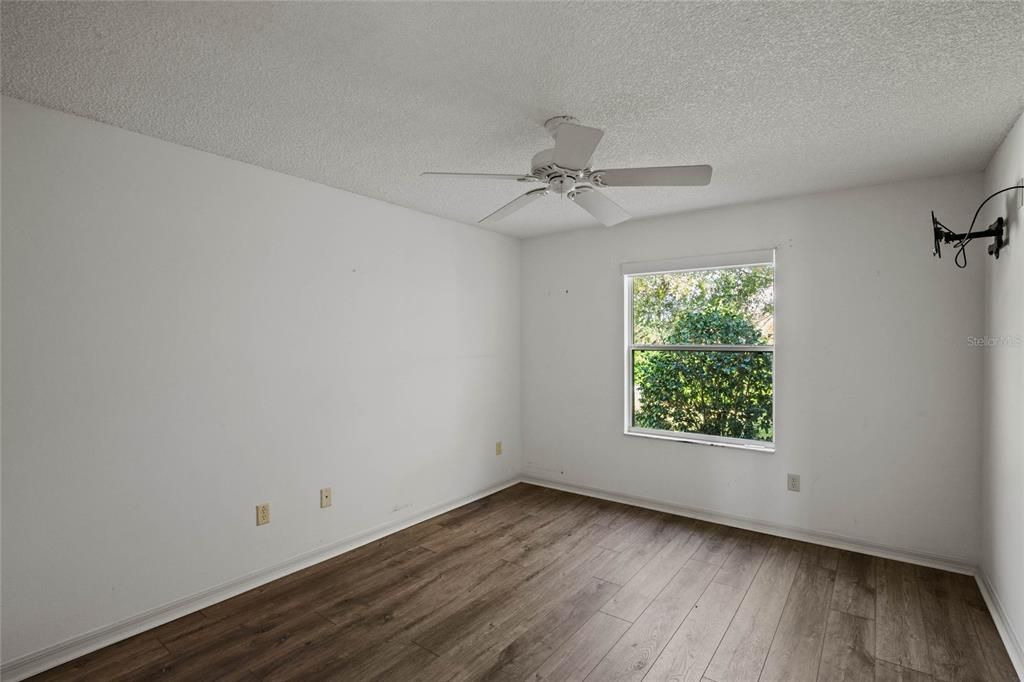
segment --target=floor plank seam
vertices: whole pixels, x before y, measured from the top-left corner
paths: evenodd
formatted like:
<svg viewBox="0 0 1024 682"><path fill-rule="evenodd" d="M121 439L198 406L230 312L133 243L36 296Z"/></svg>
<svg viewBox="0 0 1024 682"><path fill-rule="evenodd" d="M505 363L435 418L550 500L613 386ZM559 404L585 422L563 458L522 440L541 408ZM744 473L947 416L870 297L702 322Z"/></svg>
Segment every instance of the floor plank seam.
<svg viewBox="0 0 1024 682"><path fill-rule="evenodd" d="M615 648L621 640L628 632L630 628L627 628L615 640L600 659L598 659L584 677L583 682L588 682L591 678L592 674Z"/></svg>
<svg viewBox="0 0 1024 682"><path fill-rule="evenodd" d="M821 636L818 648L818 664L815 679L817 680L820 671L822 659L824 652L824 648L825 638L827 634L828 619L829 613L831 609L826 605L824 616L824 622ZM823 568L833 573L833 578L832 593L830 591L829 604L834 593L835 583L838 577L838 564L836 569Z"/></svg>
<svg viewBox="0 0 1024 682"><path fill-rule="evenodd" d="M539 663L538 667L528 675L527 679L532 678L538 670L542 668L547 661L557 653L561 646L570 641L595 617L598 612L620 620L624 620L603 611L604 606L620 591L615 589L593 614L571 633L556 645L552 645L551 654ZM608 650L610 652L628 629L628 627L616 640ZM594 577L598 581L606 584L615 585L621 589L620 585ZM588 671L587 676L600 664L604 657L597 661L592 669ZM597 544L593 547L599 547ZM606 651L605 656L608 655Z"/></svg>
<svg viewBox="0 0 1024 682"><path fill-rule="evenodd" d="M651 662L648 672L644 676L644 680L649 675L669 644L678 632L686 620L695 610L697 604L706 592L708 588L713 582L713 576L695 600L693 604L686 614L673 631L671 635L666 638L665 644ZM704 671L701 672L702 678Z"/></svg>
<svg viewBox="0 0 1024 682"><path fill-rule="evenodd" d="M839 577L838 562L837 565L835 578L826 608L826 621L825 636L823 636L822 648L824 644L824 639L827 635L828 623L828 619L829 615L832 610L832 605L834 601L836 591L839 581ZM821 668L823 656L823 648L819 653L819 658L815 677L816 682L821 680Z"/></svg>
<svg viewBox="0 0 1024 682"><path fill-rule="evenodd" d="M758 674L758 681L760 681L762 676L773 645L782 621L782 618L792 596L793 586L796 581L796 577L804 558L803 553L804 549L800 548L801 560L799 564L787 591L786 599L779 614L779 619L777 623L771 639L768 645L767 651L761 663L761 668Z"/></svg>
<svg viewBox="0 0 1024 682"><path fill-rule="evenodd" d="M640 620L650 607L658 598L664 591L676 576L683 568L689 560L688 560L674 572L669 580L658 592L637 616L635 620L627 622L635 623L634 624ZM635 573L633 577L635 577Z"/></svg>
<svg viewBox="0 0 1024 682"><path fill-rule="evenodd" d="M436 653L424 646L415 641L409 640L409 643L426 652L430 654L436 659L441 657Z"/></svg>
<svg viewBox="0 0 1024 682"><path fill-rule="evenodd" d="M822 635L818 650L818 664L816 668L815 680L819 680L823 656L824 654L824 645L827 634L828 620L831 609L826 606L825 613L825 626L822 630ZM834 590L834 584L833 586L833 592ZM831 595L830 597L830 603L831 601Z"/></svg>
<svg viewBox="0 0 1024 682"><path fill-rule="evenodd" d="M701 671L701 680L706 679L711 680L711 678L706 678L706 673L712 661L727 633L747 594L761 568L767 555L767 548L766 551L759 561L756 569L747 586L744 590L744 595L739 601L735 610L727 625L723 630L718 642L715 646L715 648L708 660L703 671ZM711 584L715 583L719 573L723 570L728 561L736 551L738 551L740 544L736 545L725 559L719 569L712 578L705 589L705 593ZM694 609L699 601L699 598L694 604ZM725 583L716 583L718 584L730 586ZM683 627L681 622L679 627ZM676 635L673 632L673 637ZM702 592L701 597L704 596ZM686 615L689 617L690 613ZM678 633L678 627L676 631ZM693 610L692 608L690 614ZM671 643L671 638L669 640ZM716 682L712 680L711 682Z"/></svg>
<svg viewBox="0 0 1024 682"><path fill-rule="evenodd" d="M993 671L998 669L995 665L988 650L983 647L984 659L987 667L989 675L991 675L993 680L997 678L993 675ZM982 642L982 634L973 618L971 618L971 628L977 638L978 638L979 644Z"/></svg>
<svg viewBox="0 0 1024 682"><path fill-rule="evenodd" d="M720 649L721 645L732 626L749 593L750 590L764 566L765 560L767 557L767 550L759 564L757 569L744 590L744 593L730 619L714 651L708 661L708 665L702 673L702 679L706 677L707 668L708 668ZM709 677L706 678L712 682L718 682ZM770 544L768 549L770 552Z"/></svg>
<svg viewBox="0 0 1024 682"><path fill-rule="evenodd" d="M170 651L170 650L167 646L159 636L154 635L154 639L163 647L165 651L167 651L169 655L173 655Z"/></svg>
<svg viewBox="0 0 1024 682"><path fill-rule="evenodd" d="M721 564L695 600L693 604L686 614L673 631L671 635L666 638L666 644L658 654L652 661L650 667L645 675L643 679L647 678L671 641L675 637L679 630L694 611L701 599L715 580L715 578L721 572L731 556L739 549L740 544L737 542L729 552ZM678 569L669 582L691 561L698 561L693 559L692 556ZM696 554L707 540L707 536L695 550L694 554ZM707 668L705 665L705 670L701 671L701 675L703 678ZM724 630L723 634L719 641L719 645L724 637ZM710 665L710 658L707 665Z"/></svg>
<svg viewBox="0 0 1024 682"><path fill-rule="evenodd" d="M925 645L924 649L927 659L927 667L931 670L925 671L918 671L936 678L934 671L935 665L932 659L931 644L929 636L927 623L925 622L923 632ZM922 620L924 615L923 612L924 608L922 598L920 577L915 568L914 579L914 588L916 592L922 613ZM912 666L905 666L915 670Z"/></svg>
<svg viewBox="0 0 1024 682"><path fill-rule="evenodd" d="M883 660L879 654L880 650L879 643L879 639L881 635L881 629L879 621L878 605L879 597L879 563L874 557L871 561L871 567L875 574L874 578L875 582L875 597L874 601L875 629L875 642L876 676L877 678L878 661Z"/></svg>
<svg viewBox="0 0 1024 682"><path fill-rule="evenodd" d="M599 612L604 615L614 618L624 623L628 623L628 624L632 625L634 621L631 621L609 613L602 608Z"/></svg>

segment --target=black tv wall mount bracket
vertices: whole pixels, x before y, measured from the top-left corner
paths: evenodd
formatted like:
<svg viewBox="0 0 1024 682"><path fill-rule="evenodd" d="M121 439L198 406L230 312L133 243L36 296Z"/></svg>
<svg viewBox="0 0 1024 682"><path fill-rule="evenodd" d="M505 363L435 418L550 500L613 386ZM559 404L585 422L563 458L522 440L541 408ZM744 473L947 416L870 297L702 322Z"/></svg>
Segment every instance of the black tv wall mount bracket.
<svg viewBox="0 0 1024 682"><path fill-rule="evenodd" d="M994 192L981 202L974 214L967 232L963 233L957 233L943 225L936 217L933 210L931 214L933 235L933 256L941 258L941 243L954 244L956 251L954 262L958 268L965 268L967 264L966 247L972 240L980 238L992 238L992 242L989 246L987 252L998 260L1001 250L1008 245L1007 232L1007 224L1003 217L998 217L987 229L975 231L974 226L984 206L993 198L1006 192L1017 190L1024 191L1024 179L1018 184L1003 188ZM1023 197L1018 194L1017 209L1019 216Z"/></svg>
<svg viewBox="0 0 1024 682"><path fill-rule="evenodd" d="M933 255L941 258L941 243L951 244L955 242L959 245L964 245L975 239L993 237L993 241L988 247L987 252L998 260L1001 249L1005 246L1004 236L1005 228L1004 218L1000 216L985 230L962 233L955 233L940 222L932 211L933 236L934 240Z"/></svg>

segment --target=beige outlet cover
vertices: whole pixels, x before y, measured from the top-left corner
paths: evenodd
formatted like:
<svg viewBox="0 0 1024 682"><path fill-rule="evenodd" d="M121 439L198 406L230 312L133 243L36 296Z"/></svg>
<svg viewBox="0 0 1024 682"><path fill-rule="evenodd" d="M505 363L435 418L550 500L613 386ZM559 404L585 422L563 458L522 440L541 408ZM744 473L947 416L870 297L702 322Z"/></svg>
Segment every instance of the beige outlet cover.
<svg viewBox="0 0 1024 682"><path fill-rule="evenodd" d="M270 521L270 512L269 503L265 503L256 506L256 526L267 525Z"/></svg>

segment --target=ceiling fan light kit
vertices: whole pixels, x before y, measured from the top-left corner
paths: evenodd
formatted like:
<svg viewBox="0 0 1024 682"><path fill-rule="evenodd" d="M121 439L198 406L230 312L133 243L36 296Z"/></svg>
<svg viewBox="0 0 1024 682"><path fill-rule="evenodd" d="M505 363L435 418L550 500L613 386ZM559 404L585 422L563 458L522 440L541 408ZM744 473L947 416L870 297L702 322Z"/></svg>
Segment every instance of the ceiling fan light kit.
<svg viewBox="0 0 1024 682"><path fill-rule="evenodd" d="M546 186L525 193L480 220L479 224L488 224L500 220L540 198L552 194L570 199L606 226L613 226L629 219L630 215L620 206L595 188L602 187L671 186L703 186L710 183L713 168L707 165L609 169L605 170L593 170L590 166L593 154L604 134L600 129L580 125L575 118L568 116L557 116L546 121L544 126L554 139L555 146L535 154L532 160L530 174L509 174L426 172L421 175L542 183Z"/></svg>

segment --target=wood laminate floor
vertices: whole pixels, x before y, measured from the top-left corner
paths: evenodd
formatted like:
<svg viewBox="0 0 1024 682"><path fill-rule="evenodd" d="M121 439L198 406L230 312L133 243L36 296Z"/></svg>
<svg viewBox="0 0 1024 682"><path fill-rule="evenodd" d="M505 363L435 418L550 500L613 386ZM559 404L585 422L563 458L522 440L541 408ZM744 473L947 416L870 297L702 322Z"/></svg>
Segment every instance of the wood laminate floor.
<svg viewBox="0 0 1024 682"><path fill-rule="evenodd" d="M765 535L529 485L518 485L44 673L37 680L522 680L837 681L1018 680L975 583L969 577Z"/></svg>

